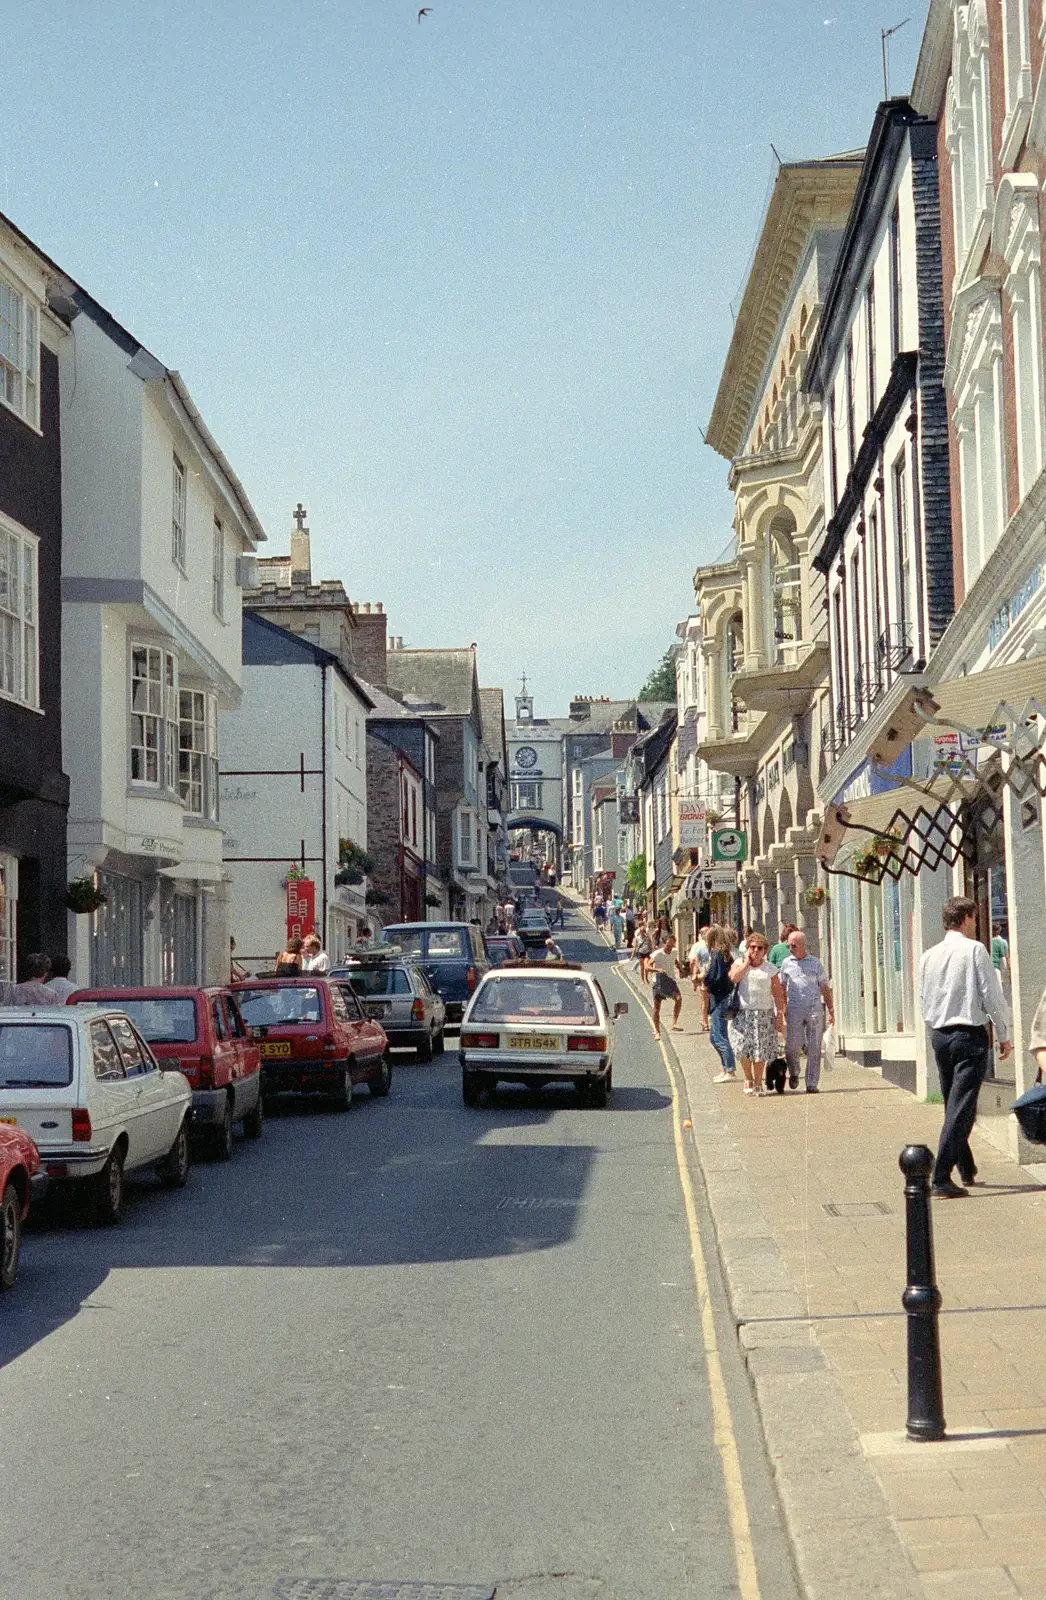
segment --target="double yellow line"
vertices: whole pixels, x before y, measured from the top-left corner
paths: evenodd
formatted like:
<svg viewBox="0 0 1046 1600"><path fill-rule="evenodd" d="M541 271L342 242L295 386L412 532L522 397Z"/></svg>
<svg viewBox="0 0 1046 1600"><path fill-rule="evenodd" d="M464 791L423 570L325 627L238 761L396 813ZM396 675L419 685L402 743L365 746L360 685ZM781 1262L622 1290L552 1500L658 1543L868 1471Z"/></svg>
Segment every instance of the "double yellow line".
<svg viewBox="0 0 1046 1600"><path fill-rule="evenodd" d="M657 1040L671 1087L675 1151L692 1249L691 1257L696 1286L713 1421L713 1438L720 1457L741 1600L760 1600L760 1590L749 1516L731 1410L725 1382L712 1305L707 1262L701 1237L696 1200L684 1140L682 1087L663 1040ZM626 987L636 993L630 981L618 973ZM644 1013L653 1032L652 1021L644 1006Z"/></svg>

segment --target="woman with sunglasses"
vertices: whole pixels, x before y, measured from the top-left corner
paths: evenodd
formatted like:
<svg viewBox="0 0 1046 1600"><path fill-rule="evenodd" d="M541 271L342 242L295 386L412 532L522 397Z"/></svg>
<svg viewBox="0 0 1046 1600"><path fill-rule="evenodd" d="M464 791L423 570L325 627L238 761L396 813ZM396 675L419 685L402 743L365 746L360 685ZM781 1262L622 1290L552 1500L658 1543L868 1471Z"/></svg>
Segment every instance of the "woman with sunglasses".
<svg viewBox="0 0 1046 1600"><path fill-rule="evenodd" d="M784 1031L785 1001L784 991L777 973L767 960L769 945L765 936L757 931L749 931L746 940L745 954L734 963L730 970L730 980L737 985L740 1007L737 1023L742 1042L741 1055L745 1094L764 1095L764 1072L766 1061L777 1053L777 1034Z"/></svg>

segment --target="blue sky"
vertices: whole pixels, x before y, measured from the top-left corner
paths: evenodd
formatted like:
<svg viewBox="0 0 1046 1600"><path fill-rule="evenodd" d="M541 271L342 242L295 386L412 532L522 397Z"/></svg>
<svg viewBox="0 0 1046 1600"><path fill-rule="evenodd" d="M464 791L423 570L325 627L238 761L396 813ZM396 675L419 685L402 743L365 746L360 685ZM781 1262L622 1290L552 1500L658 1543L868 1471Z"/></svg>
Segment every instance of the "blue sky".
<svg viewBox="0 0 1046 1600"><path fill-rule="evenodd" d="M730 535L725 463L701 443L776 161L847 150L864 142L882 86L879 30L905 17L868 0L792 0L792 4L682 0L437 0L419 26L414 5L393 0L302 0L297 4L28 0L6 32L0 136L0 207L169 365L180 370L270 533L270 554L286 547L294 503L307 505L317 576L341 576L354 599L385 602L393 631L418 646L478 643L482 679L514 694L525 665L541 710L558 715L573 692L633 694L690 607L692 568L716 556ZM924 0L891 47L891 91L908 90L925 14Z"/></svg>

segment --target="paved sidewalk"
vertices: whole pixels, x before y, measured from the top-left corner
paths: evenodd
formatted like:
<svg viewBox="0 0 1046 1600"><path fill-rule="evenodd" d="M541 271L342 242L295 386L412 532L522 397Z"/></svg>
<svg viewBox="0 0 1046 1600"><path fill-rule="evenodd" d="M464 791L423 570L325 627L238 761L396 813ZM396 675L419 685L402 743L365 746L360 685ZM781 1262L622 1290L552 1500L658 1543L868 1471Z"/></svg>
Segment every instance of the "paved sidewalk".
<svg viewBox="0 0 1046 1600"><path fill-rule="evenodd" d="M941 1333L948 1440L938 1445L906 1442L906 1320L899 1306L905 1272L903 1180L896 1160L905 1143L937 1144L942 1108L921 1103L872 1072L845 1063L821 1077L821 1093L744 1097L740 1084L711 1084L720 1063L699 1024L698 1001L686 984L681 1035L664 1030L685 1078L697 1145L741 1342L746 1350L799 1566L809 1593L824 1596L924 1594L931 1600L991 1600L1004 1596L1046 1597L1046 1191L978 1135L972 1141L981 1181L966 1200L933 1202L938 1275L943 1298ZM858 1437L832 1401L840 1392ZM855 1555L850 1573L839 1547L848 1541ZM637 974L623 963L620 972L638 990Z"/></svg>

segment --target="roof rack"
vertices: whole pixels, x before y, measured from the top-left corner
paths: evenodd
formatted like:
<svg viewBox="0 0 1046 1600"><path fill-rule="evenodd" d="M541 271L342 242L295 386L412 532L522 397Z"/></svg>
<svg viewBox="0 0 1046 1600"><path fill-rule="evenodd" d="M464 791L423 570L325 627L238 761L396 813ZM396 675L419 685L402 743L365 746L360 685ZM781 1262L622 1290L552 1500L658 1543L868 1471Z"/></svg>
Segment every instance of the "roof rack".
<svg viewBox="0 0 1046 1600"><path fill-rule="evenodd" d="M351 946L346 950L342 959L337 965L357 964L361 966L379 965L385 961L402 958L404 954L403 948L400 944L386 943Z"/></svg>

